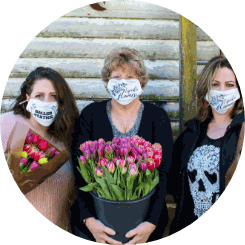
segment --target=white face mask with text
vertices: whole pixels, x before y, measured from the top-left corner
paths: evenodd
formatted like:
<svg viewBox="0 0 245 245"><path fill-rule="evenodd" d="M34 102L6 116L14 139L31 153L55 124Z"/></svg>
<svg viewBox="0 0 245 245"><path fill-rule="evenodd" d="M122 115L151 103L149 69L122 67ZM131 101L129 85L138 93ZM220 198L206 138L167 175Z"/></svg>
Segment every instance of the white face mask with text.
<svg viewBox="0 0 245 245"><path fill-rule="evenodd" d="M110 79L107 86L108 90L111 95L116 101L122 105L127 105L130 103L140 95L143 91L141 87L140 82L138 79L124 79L120 80L114 79Z"/></svg>
<svg viewBox="0 0 245 245"><path fill-rule="evenodd" d="M32 115L41 125L46 126L50 126L53 122L57 114L58 108L58 102L45 102L35 99L30 99L27 105L26 110L30 112Z"/></svg>
<svg viewBox="0 0 245 245"><path fill-rule="evenodd" d="M240 96L238 88L233 88L235 89L232 89L224 91L214 90L210 90L209 97L207 93L206 95L206 99L210 104L212 108L216 111L221 114L224 114L228 109L232 107L237 100L240 99Z"/></svg>

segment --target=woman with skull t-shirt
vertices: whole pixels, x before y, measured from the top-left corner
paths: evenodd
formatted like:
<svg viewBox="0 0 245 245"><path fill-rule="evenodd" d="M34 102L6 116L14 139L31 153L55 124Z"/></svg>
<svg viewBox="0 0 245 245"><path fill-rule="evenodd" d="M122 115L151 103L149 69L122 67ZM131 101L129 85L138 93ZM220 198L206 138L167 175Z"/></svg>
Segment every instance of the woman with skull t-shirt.
<svg viewBox="0 0 245 245"><path fill-rule="evenodd" d="M215 57L208 62L200 75L197 85L197 89L198 105L199 109L197 117L187 122L185 131L180 135L174 144L173 158L173 162L168 180L168 193L173 195L177 204L177 210L170 231L171 234L177 232L190 224L203 215L216 201L225 189L225 176L234 159L238 140L244 118L244 111L240 88L231 66L226 58L222 57Z"/></svg>

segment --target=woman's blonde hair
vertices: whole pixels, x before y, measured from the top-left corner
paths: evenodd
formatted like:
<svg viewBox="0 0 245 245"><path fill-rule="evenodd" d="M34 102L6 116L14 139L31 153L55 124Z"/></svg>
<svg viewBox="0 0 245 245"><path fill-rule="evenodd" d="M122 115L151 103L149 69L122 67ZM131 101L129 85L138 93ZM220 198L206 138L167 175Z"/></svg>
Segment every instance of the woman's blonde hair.
<svg viewBox="0 0 245 245"><path fill-rule="evenodd" d="M226 58L224 57L218 56L213 58L206 64L206 65L199 76L197 86L197 101L198 111L197 116L196 118L200 121L204 121L208 118L212 118L213 116L210 104L206 101L205 97L207 93L209 93L211 86L212 79L215 75L217 69L222 68L228 68L233 71L234 74L236 79L236 82L241 98L235 102L235 106L231 113L231 118L236 114L242 112L244 109L243 105L243 101L241 91L235 74L230 64Z"/></svg>
<svg viewBox="0 0 245 245"><path fill-rule="evenodd" d="M104 66L101 73L103 81L107 83L109 81L111 72L117 68L126 65L128 65L134 69L139 80L141 84L141 87L144 88L149 79L149 77L145 67L143 59L140 55L136 50L125 47L120 47L122 48L117 48L112 50L106 58L104 62Z"/></svg>

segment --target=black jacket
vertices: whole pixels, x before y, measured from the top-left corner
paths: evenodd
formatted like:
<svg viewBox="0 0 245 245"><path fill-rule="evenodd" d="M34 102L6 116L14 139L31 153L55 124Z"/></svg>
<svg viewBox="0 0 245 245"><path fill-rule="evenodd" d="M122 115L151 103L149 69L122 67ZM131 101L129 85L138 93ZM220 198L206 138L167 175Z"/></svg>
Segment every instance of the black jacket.
<svg viewBox="0 0 245 245"><path fill-rule="evenodd" d="M174 144L173 157L173 162L170 171L168 182L168 193L173 195L177 204L176 214L170 229L171 234L180 230L192 223L197 219L193 213L194 207L194 203L190 191L187 173L187 166L189 159L196 148L201 143L207 132L207 127L211 119L208 119L202 123L195 119L192 119L186 123L187 128L178 138ZM242 124L244 121L244 114L240 113L235 115L231 124L228 128L222 141L220 153L220 194L222 194L225 188L225 176L234 159L238 140Z"/></svg>
<svg viewBox="0 0 245 245"><path fill-rule="evenodd" d="M81 151L79 150L79 146L86 141L91 140L93 141L102 138L106 141L111 141L113 138L112 128L106 112L106 105L107 101L92 103L84 109L75 124L74 132L72 138L72 148L71 153L72 157L72 161L75 177L75 184L77 199L71 210L72 214L71 221L71 225L74 233L74 226L78 227L81 231L87 235L93 240L93 238L87 228L82 223L83 219L90 217L96 217L94 205L91 195L78 189L86 184L77 169L78 163L77 157L81 155ZM145 220L154 224L158 226L157 227L148 240L155 240L161 238L164 230L164 228L168 221L167 210L165 202L167 180L167 176L172 160L173 139L170 121L165 110L149 103L144 103L144 109L138 133L139 136L152 143L156 142L162 144L163 154L161 166L158 167L160 180L155 192L151 200L149 211Z"/></svg>

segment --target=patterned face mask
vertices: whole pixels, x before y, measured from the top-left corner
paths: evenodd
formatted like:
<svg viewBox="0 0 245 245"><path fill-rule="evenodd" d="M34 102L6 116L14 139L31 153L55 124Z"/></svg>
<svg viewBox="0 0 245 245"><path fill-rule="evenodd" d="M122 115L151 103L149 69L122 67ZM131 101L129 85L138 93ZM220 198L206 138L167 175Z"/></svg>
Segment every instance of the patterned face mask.
<svg viewBox="0 0 245 245"><path fill-rule="evenodd" d="M57 114L58 108L58 102L43 102L39 100L35 99L30 99L27 105L26 110L30 112L32 115L41 125L46 126L50 126L53 122Z"/></svg>
<svg viewBox="0 0 245 245"><path fill-rule="evenodd" d="M216 111L221 114L224 114L228 109L232 107L237 100L240 99L240 94L238 88L233 88L235 89L232 89L224 91L214 90L210 90L209 96L207 93L205 99L210 103L210 104L212 108Z"/></svg>
<svg viewBox="0 0 245 245"><path fill-rule="evenodd" d="M143 91L141 87L140 82L138 79L124 79L120 80L114 79L110 79L107 86L108 90L113 98L119 103L122 105L126 105L130 103L139 96L142 92Z"/></svg>

